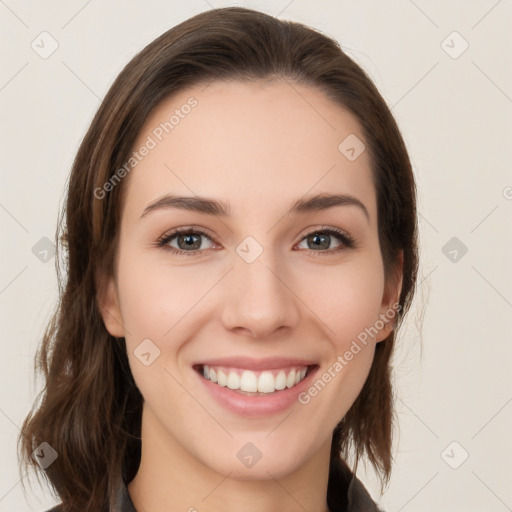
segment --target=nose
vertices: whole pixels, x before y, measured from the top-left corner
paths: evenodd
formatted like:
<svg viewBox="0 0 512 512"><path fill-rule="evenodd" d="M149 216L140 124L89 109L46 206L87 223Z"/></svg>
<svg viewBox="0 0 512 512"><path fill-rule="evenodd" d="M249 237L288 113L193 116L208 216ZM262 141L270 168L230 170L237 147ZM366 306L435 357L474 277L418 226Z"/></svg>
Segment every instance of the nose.
<svg viewBox="0 0 512 512"><path fill-rule="evenodd" d="M290 273L285 272L282 265L278 265L275 259L271 257L270 251L264 251L255 262L248 263L241 258L237 258L225 284L224 297L224 305L221 317L224 327L232 332L246 333L257 339L267 339L276 331L285 327L292 328L298 324L300 317L299 304L300 300L293 292L293 280Z"/></svg>

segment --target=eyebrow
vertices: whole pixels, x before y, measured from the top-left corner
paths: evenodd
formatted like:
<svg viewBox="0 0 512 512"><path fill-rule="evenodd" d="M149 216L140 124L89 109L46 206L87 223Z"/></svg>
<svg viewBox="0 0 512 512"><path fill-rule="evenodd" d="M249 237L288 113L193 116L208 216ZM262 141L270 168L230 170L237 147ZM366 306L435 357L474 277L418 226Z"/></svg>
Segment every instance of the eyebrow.
<svg viewBox="0 0 512 512"><path fill-rule="evenodd" d="M230 210L229 205L221 201L211 199L197 196L184 196L166 195L147 205L142 214L141 218L157 210L172 208L187 210L209 215L225 217L230 216ZM292 205L288 212L294 214L302 214L327 210L334 207L345 206L355 206L363 212L368 221L370 218L367 208L360 200L353 196L349 195L331 194L324 193L299 199Z"/></svg>

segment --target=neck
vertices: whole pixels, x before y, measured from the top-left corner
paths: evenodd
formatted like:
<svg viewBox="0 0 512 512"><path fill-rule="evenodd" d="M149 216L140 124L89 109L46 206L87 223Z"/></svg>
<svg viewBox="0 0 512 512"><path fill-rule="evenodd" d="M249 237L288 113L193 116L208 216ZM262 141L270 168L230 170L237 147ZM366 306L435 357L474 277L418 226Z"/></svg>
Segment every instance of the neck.
<svg viewBox="0 0 512 512"><path fill-rule="evenodd" d="M265 472L260 469L257 478L235 478L230 470L223 474L216 471L187 451L181 444L159 425L153 415L144 407L142 422L142 449L140 466L135 477L128 485L128 491L137 512L166 512L170 510L180 510L190 512L238 512L242 510L246 512L293 512L305 510L309 512L329 512L326 500L329 469L330 444L323 445L308 461L277 475L272 473L271 464Z"/></svg>

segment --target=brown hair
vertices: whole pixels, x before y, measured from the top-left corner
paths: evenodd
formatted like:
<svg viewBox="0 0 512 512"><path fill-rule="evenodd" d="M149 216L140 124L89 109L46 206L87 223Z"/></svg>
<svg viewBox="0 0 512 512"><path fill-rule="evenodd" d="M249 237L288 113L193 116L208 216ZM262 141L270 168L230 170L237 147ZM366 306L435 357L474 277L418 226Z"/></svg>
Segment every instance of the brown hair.
<svg viewBox="0 0 512 512"><path fill-rule="evenodd" d="M154 108L172 93L211 80L253 80L279 78L319 88L333 101L345 107L359 120L369 152L377 195L379 239L387 282L398 276L399 254L403 251L403 277L395 328L399 327L413 297L418 263L415 183L405 144L389 108L365 72L342 51L337 41L299 23L284 21L253 10L236 7L210 10L195 16L164 33L135 56L123 69L104 98L80 146L70 174L66 206L61 213L56 234L57 256L56 261L60 298L36 356L36 369L43 373L45 386L23 424L19 441L21 466L39 468L31 452L44 441L58 452L58 459L40 474L45 475L63 503L62 511L100 511L112 499L119 476L128 483L136 474L140 460L140 438L142 398L129 369L124 339L113 338L104 326L97 299L99 276L112 274L120 221L122 182L100 200L93 194L127 161L141 127ZM386 484L391 471L394 415L390 368L395 336L394 332L377 345L370 373L358 398L333 432L331 458L355 456L356 464L365 453ZM64 248L67 280L63 283L58 261Z"/></svg>

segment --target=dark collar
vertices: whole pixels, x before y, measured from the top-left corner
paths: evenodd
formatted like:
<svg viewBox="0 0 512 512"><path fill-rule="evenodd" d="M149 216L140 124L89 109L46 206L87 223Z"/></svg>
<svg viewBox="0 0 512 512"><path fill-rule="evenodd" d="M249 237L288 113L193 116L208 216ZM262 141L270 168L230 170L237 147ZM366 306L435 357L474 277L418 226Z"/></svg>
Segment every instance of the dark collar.
<svg viewBox="0 0 512 512"><path fill-rule="evenodd" d="M340 460L331 465L328 487L328 504L331 512L383 512L377 506L362 483L351 471L345 462ZM130 498L125 482L124 481L119 484L116 503L111 508L111 512L137 512Z"/></svg>

